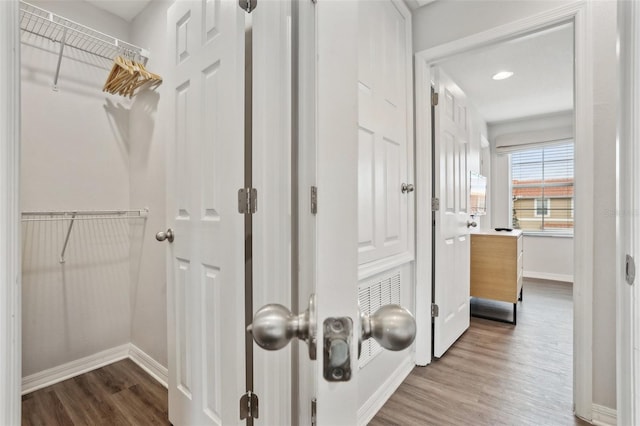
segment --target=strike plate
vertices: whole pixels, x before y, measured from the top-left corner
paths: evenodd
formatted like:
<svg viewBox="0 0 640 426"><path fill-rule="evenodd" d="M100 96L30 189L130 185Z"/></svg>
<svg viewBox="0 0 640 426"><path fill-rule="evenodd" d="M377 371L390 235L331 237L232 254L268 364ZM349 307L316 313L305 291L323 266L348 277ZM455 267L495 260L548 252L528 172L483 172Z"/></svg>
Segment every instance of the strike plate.
<svg viewBox="0 0 640 426"><path fill-rule="evenodd" d="M348 317L339 317L337 318L326 318L323 324L324 334L324 364L323 375L326 380L332 382L349 381L351 377L351 360L350 353L353 324L352 319Z"/></svg>
<svg viewBox="0 0 640 426"><path fill-rule="evenodd" d="M633 257L627 254L626 256L625 275L626 281L629 285L633 284L635 280L636 270L635 262Z"/></svg>

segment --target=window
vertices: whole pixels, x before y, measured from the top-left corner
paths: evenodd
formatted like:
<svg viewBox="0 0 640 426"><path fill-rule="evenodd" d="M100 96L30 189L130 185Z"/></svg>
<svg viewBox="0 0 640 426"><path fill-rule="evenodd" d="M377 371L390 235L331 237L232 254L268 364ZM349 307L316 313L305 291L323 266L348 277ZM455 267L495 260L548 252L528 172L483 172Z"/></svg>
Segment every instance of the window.
<svg viewBox="0 0 640 426"><path fill-rule="evenodd" d="M560 145L547 146L540 148L518 151L511 154L511 175L513 208L512 213L512 227L521 229L526 232L573 234L574 202L574 143L565 143Z"/></svg>
<svg viewBox="0 0 640 426"><path fill-rule="evenodd" d="M550 198L536 198L534 201L534 209L535 213L534 213L536 217L550 217Z"/></svg>

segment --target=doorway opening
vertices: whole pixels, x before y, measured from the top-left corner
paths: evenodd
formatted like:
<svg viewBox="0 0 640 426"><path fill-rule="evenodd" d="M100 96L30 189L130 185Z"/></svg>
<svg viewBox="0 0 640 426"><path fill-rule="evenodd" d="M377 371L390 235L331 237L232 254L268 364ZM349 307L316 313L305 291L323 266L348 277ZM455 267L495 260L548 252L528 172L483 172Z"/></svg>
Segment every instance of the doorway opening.
<svg viewBox="0 0 640 426"><path fill-rule="evenodd" d="M571 72L573 95L573 111L568 114L575 141L575 180L582 183L575 188L576 196L572 209L578 212L573 219L575 248L574 265L571 271L575 285L573 289L573 403L576 416L591 418L591 403L592 381L590 347L592 338L591 331L592 318L591 297L593 285L592 270L580 266L593 264L593 254L588 251L593 245L593 238L587 231L593 223L593 188L589 181L590 172L593 156L593 131L591 127L591 81L584 65L591 55L585 21L586 5L575 5L544 15L536 16L513 25L501 27L426 50L416 55L416 76L417 116L427 118L416 123L417 140L416 145L418 164L418 181L431 183L431 176L421 173L431 163L431 118L428 111L431 106L430 90L435 78L432 67L474 52L487 53L492 47L502 43L512 43L521 38L529 38L538 33L569 26L574 37L572 49L576 66ZM495 176L491 176L487 203L490 219L488 228L510 227L513 208L508 190L501 195L507 200L500 214L495 208L496 200L491 198L496 194ZM431 220L418 219L418 263L422 262L437 268L431 261L430 243L432 236L432 228L420 225L422 221L431 224ZM419 301L418 321L430 321L431 302L438 302L431 299L431 294L420 287L425 280L429 283L431 268L424 269L418 268L418 294L425 291L427 304ZM430 351L426 352L423 348L430 348L431 333L424 333L418 338L428 339L426 343L418 341L417 364L426 365L432 361ZM430 210L431 200L423 197L418 204L418 212ZM501 161L506 162L505 187L510 188L509 160L507 154ZM487 158L481 159L489 162L489 171L496 169L496 157L491 157L489 148ZM556 241L557 237L541 237ZM421 329L429 329L424 322ZM524 294L526 304L526 284Z"/></svg>

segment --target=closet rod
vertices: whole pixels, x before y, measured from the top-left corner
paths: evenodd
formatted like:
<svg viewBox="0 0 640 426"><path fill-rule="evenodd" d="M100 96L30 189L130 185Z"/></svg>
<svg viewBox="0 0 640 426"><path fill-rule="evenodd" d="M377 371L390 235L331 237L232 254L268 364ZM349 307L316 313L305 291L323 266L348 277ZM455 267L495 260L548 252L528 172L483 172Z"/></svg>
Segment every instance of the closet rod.
<svg viewBox="0 0 640 426"><path fill-rule="evenodd" d="M65 263L65 255L74 223L78 220L117 219L129 219L146 218L149 212L148 208L138 210L113 210L107 211L103 210L95 211L38 211L22 212L22 222L41 221L46 221L69 220L69 224L59 259L60 264Z"/></svg>
<svg viewBox="0 0 640 426"><path fill-rule="evenodd" d="M73 221L78 220L115 219L127 219L144 218L148 216L149 210L147 208L138 210L106 210L84 211L30 211L22 212L22 222L35 221L50 221L69 220Z"/></svg>

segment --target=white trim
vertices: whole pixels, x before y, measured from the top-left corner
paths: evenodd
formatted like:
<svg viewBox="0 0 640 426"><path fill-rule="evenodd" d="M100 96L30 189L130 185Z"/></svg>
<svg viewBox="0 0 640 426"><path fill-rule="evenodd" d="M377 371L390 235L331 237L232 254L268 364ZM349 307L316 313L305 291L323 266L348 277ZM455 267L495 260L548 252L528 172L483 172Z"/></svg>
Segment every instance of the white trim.
<svg viewBox="0 0 640 426"><path fill-rule="evenodd" d="M22 379L22 393L23 395L85 373L121 360L129 357L130 344L125 344L120 346L102 351L92 355L73 361L27 376Z"/></svg>
<svg viewBox="0 0 640 426"><path fill-rule="evenodd" d="M164 366L138 347L132 343L131 343L129 348L128 357L158 382L166 388L168 388L168 368Z"/></svg>
<svg viewBox="0 0 640 426"><path fill-rule="evenodd" d="M530 271L523 271L523 277L526 278L539 279L557 281L573 283L573 276L566 274L558 274L542 272Z"/></svg>
<svg viewBox="0 0 640 426"><path fill-rule="evenodd" d="M615 409L613 409L595 404L593 404L592 407L593 418L592 419L592 424L598 426L613 426L617 425L617 413Z"/></svg>
<svg viewBox="0 0 640 426"><path fill-rule="evenodd" d="M252 15L251 21L252 35L252 72L252 131L251 136L252 186L259 189L259 197L266 201L259 206L260 214L254 215L252 221L253 306L255 310L270 303L278 303L290 308L292 303L292 259L292 249L299 253L298 247L293 247L294 239L292 227L293 183L296 178L292 166L292 101L292 53L293 41L291 12L293 1L278 1ZM282 397L292 395L292 351L284 350L273 352L258 349L253 352L253 391L260 396L260 404L269 408L260 413L261 422L265 424L292 424L292 397Z"/></svg>
<svg viewBox="0 0 640 426"><path fill-rule="evenodd" d="M358 425L363 426L368 424L403 382L415 367L412 356L409 356L404 359L399 366L375 392L371 396L358 410Z"/></svg>
<svg viewBox="0 0 640 426"><path fill-rule="evenodd" d="M431 135L431 108L430 104L431 90L431 84L428 74L425 74L425 63L416 57L414 73L414 82L416 109L415 116L426 118L419 120L415 119L416 135L415 143L416 183L426 190L416 190L416 288L415 292L416 302L415 310L417 327L416 344L416 364L420 366L428 365L432 361L431 354L432 330L431 324L432 282L432 195L432 153L430 141Z"/></svg>
<svg viewBox="0 0 640 426"><path fill-rule="evenodd" d="M637 367L640 361L634 348L638 345L638 332L640 328L638 310L638 276L634 286L627 285L625 274L625 258L628 253L636 258L636 264L640 250L640 224L637 214L640 198L636 195L640 181L640 173L638 169L640 162L640 125L636 118L640 109L640 56L637 51L640 46L640 8L637 2L618 2L618 37L619 43L618 72L618 108L619 114L617 134L617 174L618 190L616 196L616 238L617 243L616 262L616 386L618 420L621 425L638 425L638 410L640 406L640 383Z"/></svg>
<svg viewBox="0 0 640 426"><path fill-rule="evenodd" d="M0 425L20 425L21 401L20 395L21 375L21 276L19 177L20 153L20 57L19 4L18 0L0 1L0 81L0 254L0 323L0 400Z"/></svg>
<svg viewBox="0 0 640 426"><path fill-rule="evenodd" d="M29 393L97 369L124 359L129 358L144 370L148 374L166 388L168 381L168 369L132 343L128 343L58 366L27 376L22 379L22 395Z"/></svg>
<svg viewBox="0 0 640 426"><path fill-rule="evenodd" d="M413 253L408 252L404 252L397 255L388 257L360 265L358 269L358 280L361 281L372 276L376 275L401 266L414 260Z"/></svg>
<svg viewBox="0 0 640 426"><path fill-rule="evenodd" d="M431 80L430 65L451 56L507 40L556 24L573 21L575 34L575 134L577 142L575 154L576 162L576 180L581 183L576 188L576 229L585 230L575 234L574 273L576 285L574 289L574 401L576 414L587 419L591 419L592 401L592 336L593 266L594 262L593 247L594 204L593 195L593 112L592 37L591 3L587 1L578 1L520 20L425 50L416 54L416 115L427 119L417 121L416 146L423 152L430 147L431 138L430 97L422 93ZM424 364L432 358L424 352L425 344L423 339L430 334L423 319L431 304L431 267L419 266L416 291L419 335L425 335L417 341L417 363ZM418 262L430 262L422 252L427 253L430 242L430 230L418 230ZM430 223L431 210L424 200L419 205L417 223ZM418 170L431 169L430 157L417 152Z"/></svg>
<svg viewBox="0 0 640 426"><path fill-rule="evenodd" d="M292 303L292 309L297 307L297 313L306 308L311 294L315 292L316 228L315 218L309 207L309 192L311 186L317 186L316 171L316 47L315 6L312 2L296 2L295 7L298 11L297 19L298 55L298 123L298 225L298 245L299 255L298 296L297 304ZM311 417L311 400L316 396L315 373L316 362L309 359L307 346L302 343L293 345L297 350L293 349L292 367L298 366L297 377L294 369L292 392L297 392L297 402L294 406L297 410L297 423L294 412L292 424L306 425Z"/></svg>

